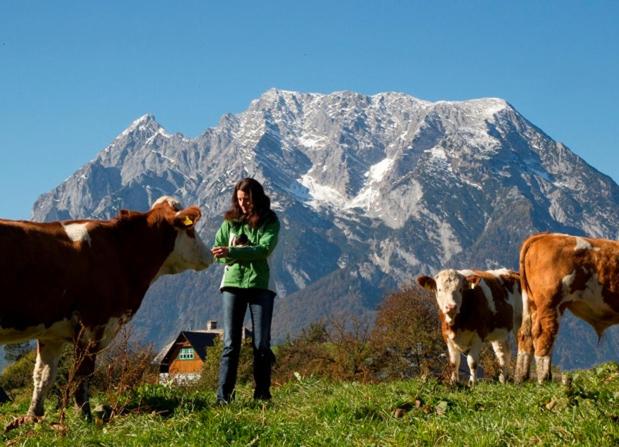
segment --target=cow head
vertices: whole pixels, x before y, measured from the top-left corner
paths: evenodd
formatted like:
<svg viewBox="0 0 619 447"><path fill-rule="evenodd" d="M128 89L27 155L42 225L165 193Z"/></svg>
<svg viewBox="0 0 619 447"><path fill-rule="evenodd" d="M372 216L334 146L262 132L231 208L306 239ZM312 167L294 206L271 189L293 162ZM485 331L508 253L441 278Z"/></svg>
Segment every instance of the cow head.
<svg viewBox="0 0 619 447"><path fill-rule="evenodd" d="M447 269L439 272L434 278L429 276L421 276L416 279L419 285L435 293L435 297L440 310L448 324L453 323L461 308L464 291L475 287L479 284L480 278L474 275L466 275L456 270L451 269Z"/></svg>
<svg viewBox="0 0 619 447"><path fill-rule="evenodd" d="M183 209L180 203L176 199L166 196L159 198L153 205L151 211L156 211L162 214L162 218L176 231L176 237L173 250L166 259L158 272L157 277L166 274L172 274L181 272L188 269L203 270L213 263L214 259L208 248L200 238L195 230L195 225L201 217L201 211L197 206L193 206Z"/></svg>

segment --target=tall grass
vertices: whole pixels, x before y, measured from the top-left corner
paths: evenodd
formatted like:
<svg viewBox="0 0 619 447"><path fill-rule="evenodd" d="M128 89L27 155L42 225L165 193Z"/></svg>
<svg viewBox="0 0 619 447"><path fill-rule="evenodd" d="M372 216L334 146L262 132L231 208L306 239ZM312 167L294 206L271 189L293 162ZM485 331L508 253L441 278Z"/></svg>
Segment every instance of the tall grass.
<svg viewBox="0 0 619 447"><path fill-rule="evenodd" d="M348 382L337 383L299 375L293 380L274 389L274 400L266 403L252 401L250 387L241 387L234 402L224 407L216 406L213 392L145 385L125 395L124 413L113 416L109 422L86 423L75 412L68 412L64 425L58 424L59 419L50 400L44 421L35 425L26 425L4 434L2 439L7 445L32 446L46 445L73 446L134 446L155 445L178 446L380 446L459 445L481 446L568 445L619 446L619 364L608 363L590 370L573 373L567 384L554 382L542 386L532 383L517 385L483 381L473 388L447 386L433 379L423 381L418 379L375 384ZM0 422L4 424L26 411L27 397L0 407Z"/></svg>

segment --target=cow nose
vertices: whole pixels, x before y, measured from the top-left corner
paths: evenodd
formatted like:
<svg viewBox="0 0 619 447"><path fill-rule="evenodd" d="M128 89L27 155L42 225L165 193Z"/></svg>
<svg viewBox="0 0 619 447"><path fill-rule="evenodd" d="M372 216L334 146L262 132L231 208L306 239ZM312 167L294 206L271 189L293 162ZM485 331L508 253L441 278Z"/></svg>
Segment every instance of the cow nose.
<svg viewBox="0 0 619 447"><path fill-rule="evenodd" d="M455 304L450 303L445 306L445 309L446 313L451 313L455 310L456 306Z"/></svg>

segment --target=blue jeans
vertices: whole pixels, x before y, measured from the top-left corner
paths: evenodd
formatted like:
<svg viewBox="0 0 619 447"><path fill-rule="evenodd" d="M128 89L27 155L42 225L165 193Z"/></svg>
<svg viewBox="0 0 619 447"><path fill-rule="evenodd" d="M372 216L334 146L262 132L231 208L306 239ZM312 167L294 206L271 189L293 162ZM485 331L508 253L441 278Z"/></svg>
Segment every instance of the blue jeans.
<svg viewBox="0 0 619 447"><path fill-rule="evenodd" d="M237 372L241 347L243 323L248 306L251 316L253 336L253 372L255 384L254 398L261 399L270 399L271 369L274 357L270 348L270 338L274 299L275 294L269 290L261 289L251 289L229 288L222 292L223 305L224 345L221 358L217 396L218 401L229 402L233 397L237 376Z"/></svg>

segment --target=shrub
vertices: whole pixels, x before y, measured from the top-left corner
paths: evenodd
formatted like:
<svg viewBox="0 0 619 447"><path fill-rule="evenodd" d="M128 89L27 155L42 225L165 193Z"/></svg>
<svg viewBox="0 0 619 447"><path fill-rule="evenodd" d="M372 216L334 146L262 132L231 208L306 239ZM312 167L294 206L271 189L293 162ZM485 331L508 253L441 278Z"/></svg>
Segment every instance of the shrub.
<svg viewBox="0 0 619 447"><path fill-rule="evenodd" d="M296 339L290 340L277 348L277 362L274 371L274 381L281 383L289 381L297 374L325 378L335 381L353 380L360 381L368 381L373 379L368 364L371 354L369 342L369 323L351 316L345 317L338 316L327 322L323 321L312 324L302 331Z"/></svg>
<svg viewBox="0 0 619 447"><path fill-rule="evenodd" d="M367 382L373 380L373 374L371 368L372 350L370 342L370 335L369 322L353 317L347 319L341 318L333 320L331 324L330 332L329 330L333 363L331 369L331 375L333 379L340 381L347 381L351 380Z"/></svg>
<svg viewBox="0 0 619 447"><path fill-rule="evenodd" d="M7 363L12 363L18 360L30 352L34 349L34 342L31 340L28 341L15 343L11 343L4 345L4 357Z"/></svg>
<svg viewBox="0 0 619 447"><path fill-rule="evenodd" d="M196 385L200 389L215 391L218 385L220 361L223 348L223 339L219 336L213 345L206 350L206 358L202 369L200 378ZM251 339L247 338L242 342L241 352L237 374L237 384L243 384L250 383L253 379L253 351Z"/></svg>
<svg viewBox="0 0 619 447"><path fill-rule="evenodd" d="M380 380L391 379L408 378L420 375L429 375L441 376L445 368L445 348L440 329L440 323L434 298L431 294L417 286L413 285L388 296L379 307L374 329L371 334L370 342L372 354L371 364L375 378Z"/></svg>
<svg viewBox="0 0 619 447"><path fill-rule="evenodd" d="M9 392L16 389L32 387L32 377L36 356L36 350L33 350L20 358L12 364L8 365L0 376L0 387Z"/></svg>
<svg viewBox="0 0 619 447"><path fill-rule="evenodd" d="M144 345L133 339L131 330L129 326L125 326L109 346L98 353L96 370L90 380L90 386L91 394L97 391L103 394L115 413L121 413L123 404L122 396L145 384L152 384L157 382L157 367L151 363L155 355L153 347L149 345Z"/></svg>
<svg viewBox="0 0 619 447"><path fill-rule="evenodd" d="M123 329L114 340L111 345L98 354L95 372L91 380L91 387L96 390L108 394L116 394L125 390L134 388L145 383L155 383L157 379L157 367L151 363L156 353L151 345L143 345L132 339L130 329Z"/></svg>
<svg viewBox="0 0 619 447"><path fill-rule="evenodd" d="M335 361L328 348L329 335L325 323L321 321L311 324L300 333L298 337L283 344L277 347L275 351L277 360L273 372L273 383L285 383L293 379L295 372L305 376L330 377L330 372Z"/></svg>

